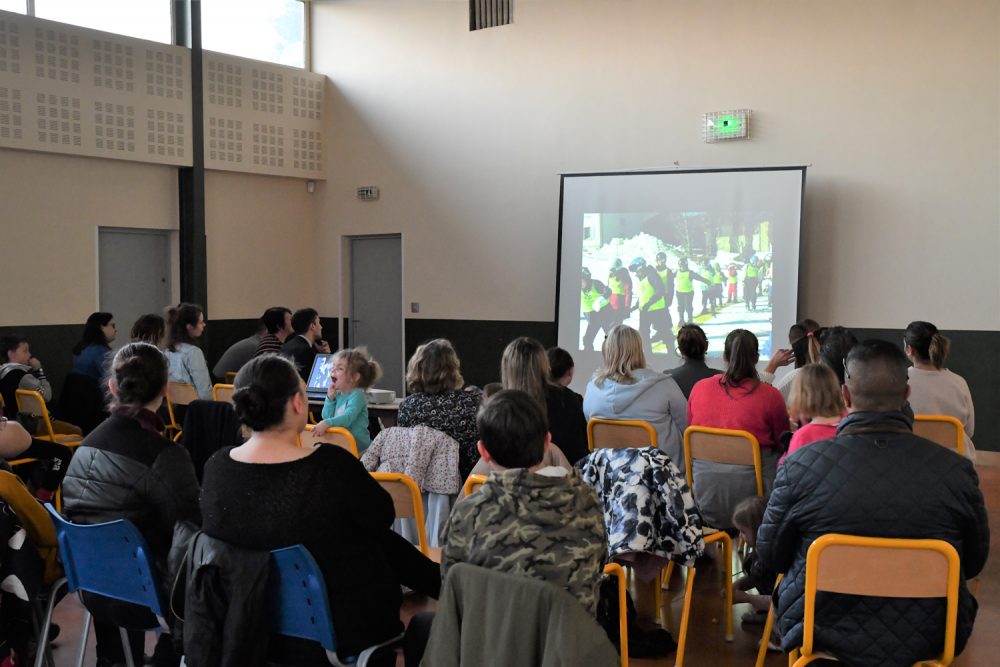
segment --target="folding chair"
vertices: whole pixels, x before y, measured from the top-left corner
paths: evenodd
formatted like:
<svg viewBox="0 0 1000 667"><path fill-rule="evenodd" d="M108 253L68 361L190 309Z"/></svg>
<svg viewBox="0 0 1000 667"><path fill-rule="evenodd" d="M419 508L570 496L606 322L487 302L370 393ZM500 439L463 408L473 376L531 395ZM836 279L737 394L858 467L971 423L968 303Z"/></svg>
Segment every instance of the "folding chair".
<svg viewBox="0 0 1000 667"><path fill-rule="evenodd" d="M192 384L169 381L167 385L167 392L165 398L168 413L169 421L166 426L167 432L173 432L173 440L178 441L182 434L182 426L178 421L174 410L175 406L186 406L199 398L196 389Z"/></svg>
<svg viewBox="0 0 1000 667"><path fill-rule="evenodd" d="M627 608L627 600L626 596L627 588L627 581L625 573L622 567L616 563L608 563L603 570L603 574L611 576L617 579L618 592L619 624L619 636L621 667L628 667L629 662L628 647Z"/></svg>
<svg viewBox="0 0 1000 667"><path fill-rule="evenodd" d="M144 538L132 523L121 519L101 524L83 525L71 523L60 516L48 502L45 507L52 519L54 525L69 592L83 591L146 607L156 618L157 624L137 629L148 630L168 630L164 612L165 607L154 578L154 570ZM88 609L84 615L77 667L82 667L92 617ZM127 667L135 667L126 628L119 628ZM47 637L51 618L48 614L39 636Z"/></svg>
<svg viewBox="0 0 1000 667"><path fill-rule="evenodd" d="M299 445L304 447L306 443L315 442L321 442L336 445L352 453L356 458L360 458L356 442L352 434L348 430L341 427L329 427L320 438L314 439L312 433L315 425L307 424L304 431L299 436Z"/></svg>
<svg viewBox="0 0 1000 667"><path fill-rule="evenodd" d="M587 425L588 445L590 452L597 448L623 448L651 446L655 448L658 444L656 429L648 422L639 420L613 420L595 417L589 420Z"/></svg>
<svg viewBox="0 0 1000 667"><path fill-rule="evenodd" d="M229 402L231 405L233 402L234 385L217 383L218 384L213 385L213 401Z"/></svg>
<svg viewBox="0 0 1000 667"><path fill-rule="evenodd" d="M917 664L950 665L954 658L961 566L957 550L944 540L918 539L895 539L834 534L825 534L811 544L807 553L802 648L793 650L789 658L790 667L803 667L820 658L837 660L835 656L814 652L814 630L816 611L816 593L820 591L852 595L900 598L946 598L944 649L938 659Z"/></svg>
<svg viewBox="0 0 1000 667"><path fill-rule="evenodd" d="M303 545L295 545L271 552L271 570L268 585L269 607L272 611L274 633L318 642L325 650L329 663L337 667L365 667L372 655L377 649L395 644L403 638L402 634L365 649L357 656L341 663L336 653L337 641L331 615L326 585L316 562Z"/></svg>
<svg viewBox="0 0 1000 667"><path fill-rule="evenodd" d="M72 448L77 447L82 441L82 435L76 434L56 434L54 430L47 406L42 396L39 392L21 389L16 389L18 411L34 415L40 422L44 429L44 434L31 434L39 439L48 440Z"/></svg>
<svg viewBox="0 0 1000 667"><path fill-rule="evenodd" d="M958 419L952 416L944 415L914 415L913 433L923 438L930 440L947 448L956 450L959 454L964 455L965 445L964 427Z"/></svg>
<svg viewBox="0 0 1000 667"><path fill-rule="evenodd" d="M392 498L397 519L413 519L416 525L420 551L427 557L430 553L425 526L425 515L420 490L414 480L405 474L372 472L372 476L389 494Z"/></svg>
<svg viewBox="0 0 1000 667"><path fill-rule="evenodd" d="M487 480L487 475L471 474L467 479L463 486L463 495L466 496L470 495L479 489Z"/></svg>

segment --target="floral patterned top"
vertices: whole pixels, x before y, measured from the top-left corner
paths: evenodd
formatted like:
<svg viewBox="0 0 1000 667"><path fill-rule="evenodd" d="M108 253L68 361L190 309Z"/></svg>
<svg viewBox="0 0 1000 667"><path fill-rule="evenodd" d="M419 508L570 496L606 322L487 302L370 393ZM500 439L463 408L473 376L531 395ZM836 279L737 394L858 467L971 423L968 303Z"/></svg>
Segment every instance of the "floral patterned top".
<svg viewBox="0 0 1000 667"><path fill-rule="evenodd" d="M448 391L437 394L416 393L407 396L399 405L397 425L402 427L427 426L447 434L459 443L459 472L463 480L468 476L479 458L477 447L478 435L476 420L477 412L482 399L482 391L476 387L469 390Z"/></svg>

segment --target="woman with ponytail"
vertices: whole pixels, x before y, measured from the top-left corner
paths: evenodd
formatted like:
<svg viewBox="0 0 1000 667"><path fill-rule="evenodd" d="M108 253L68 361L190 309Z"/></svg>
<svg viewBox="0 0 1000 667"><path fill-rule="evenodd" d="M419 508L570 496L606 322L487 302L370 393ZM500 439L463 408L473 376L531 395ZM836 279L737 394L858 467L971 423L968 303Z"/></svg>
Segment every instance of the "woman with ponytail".
<svg viewBox="0 0 1000 667"><path fill-rule="evenodd" d="M182 303L167 310L166 324L167 330L167 344L164 352L169 362L169 375L171 381L192 384L201 400L212 400L212 383L204 354L197 344L197 340L201 337L206 327L204 312L200 306L188 303Z"/></svg>
<svg viewBox="0 0 1000 667"><path fill-rule="evenodd" d="M923 321L914 321L909 324L904 333L905 353L913 365L909 370L910 404L914 414L947 415L957 418L964 427L966 456L975 461L975 451L971 438L974 433L975 418L973 401L966 380L944 367L950 348L950 340L941 334L933 324Z"/></svg>
<svg viewBox="0 0 1000 667"><path fill-rule="evenodd" d="M746 329L735 329L726 338L723 358L728 366L723 373L700 381L692 389L687 411L687 425L749 431L756 437L761 448L765 493L769 493L774 479L779 454L776 448L780 435L789 429L789 419L784 399L776 389L760 380L756 367L759 358L757 337ZM734 508L743 499L757 494L753 466L747 466L706 462L694 462L693 473L696 500L708 525L718 528L731 528Z"/></svg>

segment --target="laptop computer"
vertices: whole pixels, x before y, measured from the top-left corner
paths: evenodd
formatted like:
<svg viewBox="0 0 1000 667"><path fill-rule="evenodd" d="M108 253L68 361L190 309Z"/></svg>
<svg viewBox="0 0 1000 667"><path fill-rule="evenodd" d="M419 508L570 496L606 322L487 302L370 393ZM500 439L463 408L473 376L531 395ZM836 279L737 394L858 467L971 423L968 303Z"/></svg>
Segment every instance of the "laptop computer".
<svg viewBox="0 0 1000 667"><path fill-rule="evenodd" d="M315 358L309 374L306 392L309 399L315 401L321 401L326 398L328 389L331 383L331 379L330 374L333 367L333 362L334 354L317 354Z"/></svg>

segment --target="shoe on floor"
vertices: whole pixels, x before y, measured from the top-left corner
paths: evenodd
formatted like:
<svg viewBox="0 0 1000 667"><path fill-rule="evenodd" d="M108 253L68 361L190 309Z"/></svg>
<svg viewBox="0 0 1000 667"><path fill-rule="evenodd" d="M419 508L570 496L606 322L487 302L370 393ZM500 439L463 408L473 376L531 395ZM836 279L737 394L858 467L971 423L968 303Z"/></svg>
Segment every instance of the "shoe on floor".
<svg viewBox="0 0 1000 667"><path fill-rule="evenodd" d="M764 625L766 621L767 611L755 610L751 610L744 613L741 617L741 622L745 624Z"/></svg>

